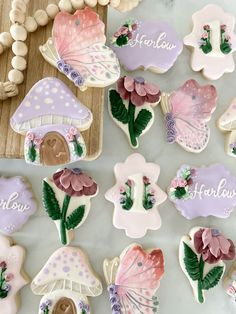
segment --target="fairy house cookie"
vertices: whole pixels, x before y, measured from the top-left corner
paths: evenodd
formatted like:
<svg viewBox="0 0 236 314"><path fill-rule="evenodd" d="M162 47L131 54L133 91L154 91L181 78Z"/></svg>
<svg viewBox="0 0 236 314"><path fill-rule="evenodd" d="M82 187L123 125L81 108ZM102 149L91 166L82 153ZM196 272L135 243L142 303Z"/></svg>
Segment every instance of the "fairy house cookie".
<svg viewBox="0 0 236 314"><path fill-rule="evenodd" d="M34 214L38 208L37 203L30 185L27 179L23 177L19 176L13 177L0 177L0 230L4 235L9 235L21 229L24 224L26 223L30 216Z"/></svg>
<svg viewBox="0 0 236 314"><path fill-rule="evenodd" d="M112 118L115 122L124 132L128 138L132 148L137 148L139 145L138 138L143 135L150 129L154 122L155 117L153 107L159 103L161 99L161 93L159 87L146 81L141 77L134 77L126 76L119 79L117 83L117 89L111 89L109 92L109 98L110 102L109 107L109 111Z"/></svg>
<svg viewBox="0 0 236 314"><path fill-rule="evenodd" d="M195 80L188 80L178 89L170 94L166 93L162 93L161 104L162 109L165 119L167 139L168 143L172 144L176 142L187 151L193 153L199 153L206 148L210 138L210 129L207 124L210 120L213 112L215 111L217 103L217 92L215 87L211 85L200 86Z"/></svg>
<svg viewBox="0 0 236 314"><path fill-rule="evenodd" d="M86 148L84 140L80 132L89 128L93 119L91 111L78 101L78 100L66 85L58 79L53 77L43 79L34 85L24 99L14 114L11 119L11 126L15 132L26 135L24 149L26 162L37 165L43 165L50 166L78 161L86 156Z"/></svg>
<svg viewBox="0 0 236 314"><path fill-rule="evenodd" d="M60 170L53 174L52 178L45 178L43 181L43 201L44 207L48 215L55 223L59 233L62 245L66 245L70 243L74 236L74 229L79 227L85 222L90 210L90 199L94 197L98 194L98 187L95 181L80 169L79 168L69 169L65 168Z"/></svg>
<svg viewBox="0 0 236 314"><path fill-rule="evenodd" d="M102 292L102 285L96 274L94 272L91 267L87 257L78 247L63 247L53 253L45 265L32 281L31 288L34 294L43 296L42 297L39 307L39 314L90 314L91 312L90 306L87 297L91 296L94 297L100 295Z"/></svg>
<svg viewBox="0 0 236 314"><path fill-rule="evenodd" d="M129 20L122 25L115 33L113 36L111 45L121 64L127 71L134 71L138 69L150 70L159 73L165 73L172 67L181 53L183 48L183 44L172 27L167 22L151 21L137 21Z"/></svg>
<svg viewBox="0 0 236 314"><path fill-rule="evenodd" d="M84 10L77 10L73 15L63 11L57 14L54 21L52 33L52 37L48 39L45 45L40 46L40 51L45 59L47 61L70 79L77 86L83 91L88 87L105 87L116 82L120 75L120 70L119 63L115 54L105 44L106 40L104 23L100 20L99 15L87 6Z"/></svg>
<svg viewBox="0 0 236 314"><path fill-rule="evenodd" d="M20 246L16 245L12 245L11 240L8 238L0 235L0 310L1 314L15 314L18 312L19 304L19 292L29 281L26 275L23 270L23 265L25 257L25 250Z"/></svg>
<svg viewBox="0 0 236 314"><path fill-rule="evenodd" d="M156 183L160 173L160 168L157 164L151 163L147 163L142 155L138 154L132 154L127 158L125 162L116 164L114 168L114 172L116 180L116 184L111 189L106 192L105 197L106 199L114 204L113 224L116 228L125 230L127 236L131 238L140 238L144 237L148 229L153 230L158 230L161 226L161 218L158 211L158 206L166 200L167 196Z"/></svg>
<svg viewBox="0 0 236 314"><path fill-rule="evenodd" d="M191 66L194 71L203 71L203 75L210 80L216 80L226 73L233 72L235 68L233 53L236 49L236 36L234 32L235 22L235 17L228 13L224 12L222 8L213 4L209 4L199 11L195 13L192 18L193 20L193 29L191 33L184 38L184 44L192 48L192 55Z"/></svg>
<svg viewBox="0 0 236 314"><path fill-rule="evenodd" d="M159 303L157 295L157 291L164 273L164 257L162 251L159 249L144 250L139 244L132 244L121 253L120 257L117 257L111 260L106 259L103 264L104 274L108 288L109 298L111 305L111 314L119 313L121 314L130 313L134 314L147 313L157 313L159 308Z"/></svg>

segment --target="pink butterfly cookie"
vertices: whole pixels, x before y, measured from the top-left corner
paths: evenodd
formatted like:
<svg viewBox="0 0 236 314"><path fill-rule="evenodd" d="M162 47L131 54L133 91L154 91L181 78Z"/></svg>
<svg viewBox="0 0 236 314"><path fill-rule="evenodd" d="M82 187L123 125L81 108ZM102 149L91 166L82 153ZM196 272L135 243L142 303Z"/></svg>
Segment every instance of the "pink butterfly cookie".
<svg viewBox="0 0 236 314"><path fill-rule="evenodd" d="M207 123L211 118L212 113L215 111L217 102L217 93L215 87L211 85L200 86L195 80L188 80L184 85L174 92L170 94L162 94L161 105L165 118L167 133L167 142L172 144L172 143L176 142L187 151L194 153L199 153L206 148L210 137L210 130Z"/></svg>

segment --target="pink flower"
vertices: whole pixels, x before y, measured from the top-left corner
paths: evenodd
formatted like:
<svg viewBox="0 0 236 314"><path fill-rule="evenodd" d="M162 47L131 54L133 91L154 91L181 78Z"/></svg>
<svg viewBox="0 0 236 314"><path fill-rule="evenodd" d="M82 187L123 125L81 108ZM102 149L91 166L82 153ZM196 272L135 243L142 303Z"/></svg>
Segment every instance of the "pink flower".
<svg viewBox="0 0 236 314"><path fill-rule="evenodd" d="M34 133L28 132L26 136L27 139L31 141L33 141L35 137Z"/></svg>
<svg viewBox="0 0 236 314"><path fill-rule="evenodd" d="M194 238L194 245L196 250L198 254L201 254L204 261L210 264L214 264L221 260L232 260L235 256L235 247L233 243L230 239L226 239L217 229L204 228L206 229L201 229L195 233Z"/></svg>
<svg viewBox="0 0 236 314"><path fill-rule="evenodd" d="M129 187L132 187L133 183L133 181L129 179L126 183Z"/></svg>
<svg viewBox="0 0 236 314"><path fill-rule="evenodd" d="M36 138L34 138L34 144L35 144L37 148L39 148L43 141L43 139L38 137Z"/></svg>
<svg viewBox="0 0 236 314"><path fill-rule="evenodd" d="M137 23L133 23L135 24L132 24L132 31L133 31L137 30L138 26Z"/></svg>
<svg viewBox="0 0 236 314"><path fill-rule="evenodd" d="M208 33L206 32L202 34L202 38L205 39L209 38L208 37Z"/></svg>
<svg viewBox="0 0 236 314"><path fill-rule="evenodd" d="M8 282L14 279L14 275L11 273L10 273L6 275L5 280Z"/></svg>
<svg viewBox="0 0 236 314"><path fill-rule="evenodd" d="M123 187L120 188L120 193L125 193L125 188Z"/></svg>
<svg viewBox="0 0 236 314"><path fill-rule="evenodd" d="M230 41L231 39L231 37L232 36L228 35L225 37L227 41Z"/></svg>
<svg viewBox="0 0 236 314"><path fill-rule="evenodd" d="M204 25L203 29L204 27L204 30L210 30L210 26L208 25Z"/></svg>
<svg viewBox="0 0 236 314"><path fill-rule="evenodd" d="M78 132L77 128L73 127L71 127L69 131L70 134L74 135L74 136L78 134Z"/></svg>
<svg viewBox="0 0 236 314"><path fill-rule="evenodd" d="M222 24L221 27L221 29L225 31L227 26L224 24Z"/></svg>
<svg viewBox="0 0 236 314"><path fill-rule="evenodd" d="M66 139L70 142L72 142L74 139L74 135L70 133L67 133L66 135Z"/></svg>
<svg viewBox="0 0 236 314"><path fill-rule="evenodd" d="M185 187L187 185L187 181L185 179L181 178L175 178L177 179L173 179L171 182L171 187L174 188L181 187Z"/></svg>
<svg viewBox="0 0 236 314"><path fill-rule="evenodd" d="M150 184L150 181L148 177L144 176L143 179L143 181L145 185Z"/></svg>
<svg viewBox="0 0 236 314"><path fill-rule="evenodd" d="M156 85L146 82L145 81L142 77L139 77L133 78L129 76L125 76L125 77L120 78L117 83L118 91L121 97L126 100L130 101L133 105L137 106L141 106L145 103L155 103L159 101L161 93L159 87Z"/></svg>
<svg viewBox="0 0 236 314"><path fill-rule="evenodd" d="M127 35L129 31L128 27L124 26L122 26L114 35L114 37L118 38L119 37L122 35Z"/></svg>
<svg viewBox="0 0 236 314"><path fill-rule="evenodd" d="M0 268L7 268L7 265L5 261L2 261L0 264Z"/></svg>
<svg viewBox="0 0 236 314"><path fill-rule="evenodd" d="M231 285L227 287L226 291L228 295L233 296L235 295L236 291L232 285Z"/></svg>

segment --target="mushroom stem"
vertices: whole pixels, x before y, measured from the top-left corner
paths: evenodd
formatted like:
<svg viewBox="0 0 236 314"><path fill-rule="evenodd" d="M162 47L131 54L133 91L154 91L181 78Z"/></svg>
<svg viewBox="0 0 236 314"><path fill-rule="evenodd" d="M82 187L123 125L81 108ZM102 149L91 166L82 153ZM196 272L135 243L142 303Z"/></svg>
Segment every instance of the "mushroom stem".
<svg viewBox="0 0 236 314"><path fill-rule="evenodd" d="M66 245L67 243L67 237L66 222L67 212L69 205L71 197L72 196L66 195L65 195L63 203L62 211L62 215L60 225L60 229L61 241L63 245Z"/></svg>

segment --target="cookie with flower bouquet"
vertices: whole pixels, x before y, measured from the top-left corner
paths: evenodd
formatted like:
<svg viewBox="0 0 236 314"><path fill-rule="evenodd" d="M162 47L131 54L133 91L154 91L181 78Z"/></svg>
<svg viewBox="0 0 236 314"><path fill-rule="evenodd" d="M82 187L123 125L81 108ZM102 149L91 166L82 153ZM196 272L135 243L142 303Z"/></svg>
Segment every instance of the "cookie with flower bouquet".
<svg viewBox="0 0 236 314"><path fill-rule="evenodd" d="M74 230L84 223L89 213L91 205L90 200L98 194L98 187L96 182L88 175L78 168L69 169L65 168L61 169L54 173L52 177L45 178L43 181L43 202L45 210L50 218L55 222L60 238L62 245L68 245L74 237Z"/></svg>
<svg viewBox="0 0 236 314"><path fill-rule="evenodd" d="M155 116L153 108L161 101L161 92L158 86L147 81L141 77L124 76L118 80L116 89L111 89L109 92L109 111L110 115L114 121L123 131L126 135L132 148L138 148L139 144L139 138L149 131L154 122Z"/></svg>
<svg viewBox="0 0 236 314"><path fill-rule="evenodd" d="M189 234L181 238L179 250L179 260L181 268L188 279L191 285L195 299L199 303L205 303L205 292L213 288L219 284L225 271L225 261L233 260L235 256L235 247L233 242L222 234L217 228L195 227L190 230Z"/></svg>

